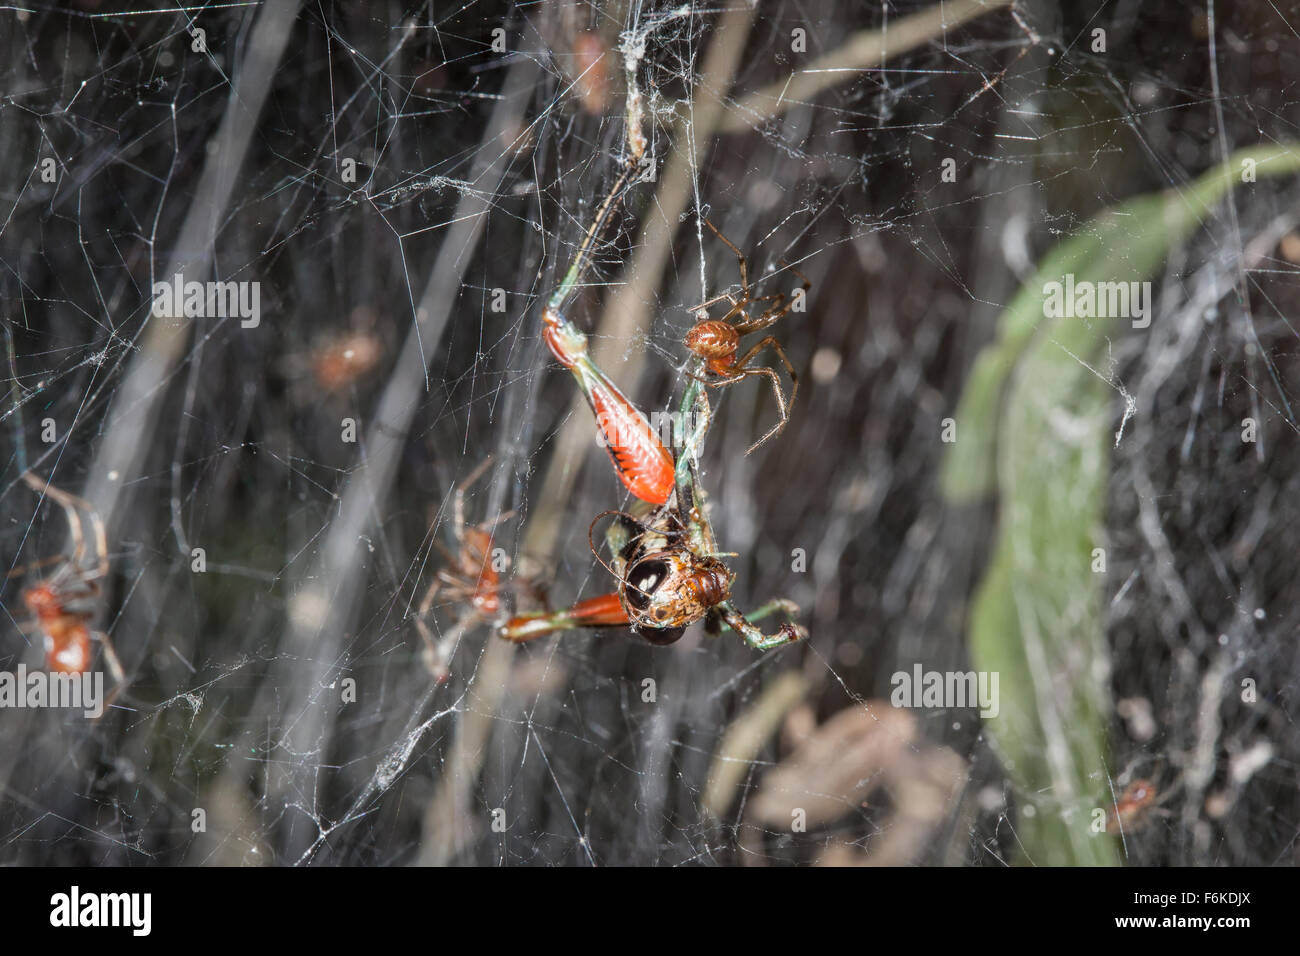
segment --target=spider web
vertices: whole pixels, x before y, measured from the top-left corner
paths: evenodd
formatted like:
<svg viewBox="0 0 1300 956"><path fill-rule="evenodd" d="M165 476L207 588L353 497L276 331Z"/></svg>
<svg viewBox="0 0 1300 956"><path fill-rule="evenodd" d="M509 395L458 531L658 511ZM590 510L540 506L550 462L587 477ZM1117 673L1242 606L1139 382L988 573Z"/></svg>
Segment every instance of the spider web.
<svg viewBox="0 0 1300 956"><path fill-rule="evenodd" d="M1239 147L1294 140L1300 5L1015 2L971 13L952 2L694 4L202 4L150 12L83 0L66 9L13 5L0 12L3 311L7 394L0 412L0 545L7 570L67 552L67 519L19 480L27 468L90 500L107 525L112 568L92 622L111 637L131 680L100 722L48 710L0 710L0 863L521 864L1010 863L1022 858L1026 798L974 708L891 709L892 673L971 670L967 620L1005 501L954 507L940 495L941 433L1001 315L1044 253L1101 211L1154 190L1180 191ZM1122 841L1119 860L1140 864L1293 863L1300 828L1295 717L1297 426L1293 410L1298 187L1262 178L1214 208L1156 273L1155 321L1147 332L1109 332L1101 364L1117 433L1104 490L1105 761L1086 770L1114 793L1140 777L1156 781L1160 805ZM515 573L536 574L555 608L613 588L586 541L592 516L630 503L595 442L590 414L540 340L540 314L626 155L629 84L636 85L655 178L631 188L570 311L611 377L648 413L676 407L695 304L740 286L734 256L701 225L707 217L745 253L755 294L790 293L792 265L813 282L806 306L772 327L802 378L788 428L751 457L743 452L778 412L762 381L716 390L702 474L742 611L781 595L799 603L810 641L763 655L697 626L671 648L649 647L619 630L575 632L516 648L474 625L460 639L443 685L425 670L413 615L455 541L454 488L490 455L494 462L463 500L470 525L513 511L492 532ZM180 264L197 279L259 283L261 320L151 318L153 288ZM0 671L43 660L19 597L30 572L5 583ZM883 57L825 62L859 32L880 34ZM428 623L439 634L454 629L464 605L439 601ZM1241 679L1259 681L1259 703L1240 701Z"/></svg>

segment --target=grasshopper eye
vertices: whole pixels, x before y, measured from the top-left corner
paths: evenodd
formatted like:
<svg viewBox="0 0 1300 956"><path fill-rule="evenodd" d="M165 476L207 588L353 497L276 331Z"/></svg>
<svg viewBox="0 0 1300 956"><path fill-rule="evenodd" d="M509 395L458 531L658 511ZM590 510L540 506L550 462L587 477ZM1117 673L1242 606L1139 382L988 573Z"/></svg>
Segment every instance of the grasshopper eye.
<svg viewBox="0 0 1300 956"><path fill-rule="evenodd" d="M626 579L626 597L628 604L638 611L644 611L649 606L652 596L668 575L668 566L664 560L657 558L648 558L639 562L629 569Z"/></svg>
<svg viewBox="0 0 1300 956"><path fill-rule="evenodd" d="M678 627L659 628L633 627L632 631L648 643L658 646L668 645L676 642L682 637L685 631L685 627L677 626Z"/></svg>

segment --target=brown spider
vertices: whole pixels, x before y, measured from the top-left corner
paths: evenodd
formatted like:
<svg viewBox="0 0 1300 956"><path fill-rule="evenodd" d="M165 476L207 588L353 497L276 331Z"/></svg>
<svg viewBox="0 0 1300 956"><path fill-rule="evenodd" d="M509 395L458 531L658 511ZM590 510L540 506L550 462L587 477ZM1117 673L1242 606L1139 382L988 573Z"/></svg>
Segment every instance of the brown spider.
<svg viewBox="0 0 1300 956"><path fill-rule="evenodd" d="M44 560L10 572L10 576L57 561L61 562L53 573L21 591L23 602L36 620L19 624L24 630L33 625L44 635L47 670L63 674L82 674L89 670L92 662L91 639L98 639L103 645L105 658L116 686L105 706L109 705L125 684L124 670L106 633L91 631L90 623L94 610L90 603L99 593L99 582L108 573L109 563L103 522L86 501L59 489L26 471L22 479L39 494L46 495L62 507L67 516L73 541L71 557ZM86 567L86 545L81 512L90 520L95 540L94 566Z"/></svg>
<svg viewBox="0 0 1300 956"><path fill-rule="evenodd" d="M1107 813L1106 832L1113 835L1131 832L1139 829L1146 824L1157 806L1169 797L1168 793L1162 795L1155 784L1149 779L1141 778L1132 781L1121 793Z"/></svg>
<svg viewBox="0 0 1300 956"><path fill-rule="evenodd" d="M496 620L502 613L501 574L509 564L496 568L491 530L499 523L513 516L513 511L503 513L490 521L467 527L464 514L464 494L481 477L492 461L490 456L456 487L453 500L454 530L459 553L453 554L438 542L433 543L447 558L448 564L438 570L420 604L415 620L417 628L426 645L424 661L431 674L440 682L448 677L448 663L459 641L466 631L480 623ZM436 638L426 619L438 594L444 594L451 602L465 605L464 614L442 638Z"/></svg>
<svg viewBox="0 0 1300 956"><path fill-rule="evenodd" d="M780 412L780 421L747 450L747 455L781 432L787 422L797 394L798 378L781 345L775 337L767 335L737 359L741 337L767 328L791 311L795 302L786 303L784 293L758 297L752 297L748 281L746 260L741 251L706 218L705 223L737 256L742 294L738 300L728 292L720 295L694 308L699 321L686 335L685 344L688 349L705 360L707 372L717 377L703 379L708 385L719 387L734 384L749 376L762 375L770 379ZM787 403L777 374L772 367L752 365L752 361L764 347L770 347L782 363L790 378L791 392ZM724 299L730 302L731 308L721 319L708 318L707 308ZM746 310L749 305L771 301L770 307L752 318ZM796 270L790 269L803 280L801 290L805 292L812 286L809 280Z"/></svg>

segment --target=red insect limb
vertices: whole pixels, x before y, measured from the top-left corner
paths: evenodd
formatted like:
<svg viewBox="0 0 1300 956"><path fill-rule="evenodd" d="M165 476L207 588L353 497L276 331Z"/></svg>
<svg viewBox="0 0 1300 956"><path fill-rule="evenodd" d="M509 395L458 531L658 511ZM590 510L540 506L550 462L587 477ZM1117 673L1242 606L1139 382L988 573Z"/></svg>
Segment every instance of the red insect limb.
<svg viewBox="0 0 1300 956"><path fill-rule="evenodd" d="M515 617L506 622L498 631L499 636L512 642L521 643L558 631L584 627L610 627L625 626L630 622L616 591L578 602L568 609L557 612L541 612Z"/></svg>
<svg viewBox="0 0 1300 956"><path fill-rule="evenodd" d="M556 359L573 373L596 418L604 437L604 444L618 476L629 492L641 500L657 505L666 503L674 488L674 461L645 417L588 356L586 336L573 327L556 309L549 307L544 312L544 339Z"/></svg>
<svg viewBox="0 0 1300 956"><path fill-rule="evenodd" d="M544 310L543 317L544 326L543 337L548 347L554 356L564 367L572 369L578 357L587 354L587 340L585 335L580 332L555 308L549 306Z"/></svg>

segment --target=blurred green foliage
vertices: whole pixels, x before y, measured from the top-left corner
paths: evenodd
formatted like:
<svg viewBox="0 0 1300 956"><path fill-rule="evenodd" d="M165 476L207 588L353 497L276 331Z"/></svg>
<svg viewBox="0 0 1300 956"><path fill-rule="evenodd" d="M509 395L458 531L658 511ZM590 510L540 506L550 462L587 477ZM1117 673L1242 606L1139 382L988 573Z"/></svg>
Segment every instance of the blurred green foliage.
<svg viewBox="0 0 1300 956"><path fill-rule="evenodd" d="M1243 149L1187 186L1136 198L1098 214L1073 236L1055 246L999 318L996 338L978 356L956 412L957 436L944 461L940 482L946 501L959 506L995 496L1000 510L990 566L975 596L970 619L970 654L976 669L1000 673L1000 713L984 724L1017 789L1021 812L1017 831L1025 862L1050 865L1102 865L1118 863L1115 840L1094 831L1092 810L1111 802L1105 771L1105 732L1109 709L1107 653L1101 618L1100 586L1105 577L1094 570L1094 548L1104 547L1101 530L1117 385L1103 358L1108 339L1123 334L1150 334L1122 318L1044 317L1045 285L1072 275L1075 282L1148 282L1174 246L1185 240L1233 186L1300 172L1300 145Z"/></svg>

